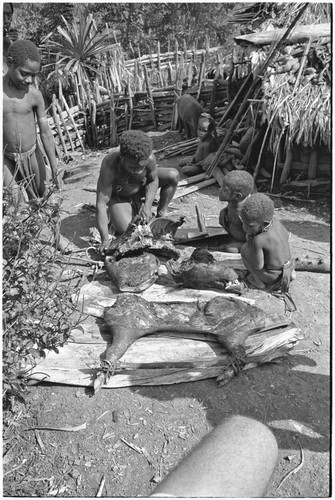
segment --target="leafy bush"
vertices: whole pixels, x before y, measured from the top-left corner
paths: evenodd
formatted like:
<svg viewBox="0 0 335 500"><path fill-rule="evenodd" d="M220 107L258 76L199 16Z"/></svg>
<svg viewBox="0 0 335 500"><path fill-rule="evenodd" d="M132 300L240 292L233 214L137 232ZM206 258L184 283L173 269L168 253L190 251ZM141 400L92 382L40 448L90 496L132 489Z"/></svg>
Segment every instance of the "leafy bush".
<svg viewBox="0 0 335 500"><path fill-rule="evenodd" d="M39 358L44 357L46 349L58 352L58 347L64 344L75 324L79 324L78 314L70 298L79 286L79 282L63 284L60 273L55 278L55 261L57 254L55 242L59 225L59 204L53 202L54 196L46 195L42 200L34 200L20 205L11 188L6 188L3 194L3 378L4 402L6 409L15 398L24 399L23 394L26 390L28 370ZM49 242L42 236L47 228Z"/></svg>

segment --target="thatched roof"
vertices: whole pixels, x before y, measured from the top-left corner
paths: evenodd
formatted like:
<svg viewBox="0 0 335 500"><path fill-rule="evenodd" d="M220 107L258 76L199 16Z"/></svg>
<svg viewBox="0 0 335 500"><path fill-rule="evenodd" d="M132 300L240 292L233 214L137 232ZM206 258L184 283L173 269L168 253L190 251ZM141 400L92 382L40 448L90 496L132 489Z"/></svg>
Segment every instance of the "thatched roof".
<svg viewBox="0 0 335 500"><path fill-rule="evenodd" d="M331 132L331 44L312 43L312 45L298 46L288 54L279 54L275 62L265 75L262 82L263 98L263 113L271 125L270 148L275 153L281 136L285 132L289 141L304 146L316 147L322 144L330 148Z"/></svg>

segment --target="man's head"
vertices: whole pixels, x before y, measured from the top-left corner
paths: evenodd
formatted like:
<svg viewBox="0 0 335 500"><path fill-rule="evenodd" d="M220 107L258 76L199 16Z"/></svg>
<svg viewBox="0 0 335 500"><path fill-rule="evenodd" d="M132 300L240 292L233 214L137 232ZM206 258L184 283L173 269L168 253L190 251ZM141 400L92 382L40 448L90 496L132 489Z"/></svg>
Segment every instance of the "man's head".
<svg viewBox="0 0 335 500"><path fill-rule="evenodd" d="M12 43L8 49L7 56L8 72L13 83L19 89L27 87L32 84L40 69L41 59L40 54L36 46L31 41L25 40L18 40Z"/></svg>
<svg viewBox="0 0 335 500"><path fill-rule="evenodd" d="M122 133L120 140L120 152L123 160L123 164L126 169L136 172L144 169L153 150L153 144L151 138L142 131L136 130L131 130Z"/></svg>
<svg viewBox="0 0 335 500"><path fill-rule="evenodd" d="M5 34L9 31L11 24L14 10L14 6L13 3L3 3L3 29L5 33Z"/></svg>
<svg viewBox="0 0 335 500"><path fill-rule="evenodd" d="M250 195L254 190L254 181L252 176L247 172L243 170L234 170L225 175L223 181L219 194L220 201L231 201L240 202Z"/></svg>
<svg viewBox="0 0 335 500"><path fill-rule="evenodd" d="M254 193L243 202L240 214L240 218L242 222L244 232L249 233L256 234L270 224L273 218L274 212L274 205L271 199L267 196L261 193Z"/></svg>

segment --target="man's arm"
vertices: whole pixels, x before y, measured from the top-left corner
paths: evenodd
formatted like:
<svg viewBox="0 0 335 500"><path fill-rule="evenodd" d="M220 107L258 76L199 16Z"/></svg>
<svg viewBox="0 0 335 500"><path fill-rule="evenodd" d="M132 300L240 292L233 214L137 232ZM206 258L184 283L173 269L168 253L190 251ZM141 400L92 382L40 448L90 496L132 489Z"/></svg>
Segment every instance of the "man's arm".
<svg viewBox="0 0 335 500"><path fill-rule="evenodd" d="M152 205L156 195L159 186L158 173L158 168L156 163L156 159L154 155L155 154L151 154L149 161L147 177L147 182L145 186L145 201L140 211L140 215L146 219L147 223L151 218Z"/></svg>
<svg viewBox="0 0 335 500"><path fill-rule="evenodd" d="M57 188L59 188L59 184L57 176L57 162L55 150L55 145L54 141L53 136L49 127L48 120L46 115L44 101L41 93L37 89L37 102L36 106L35 111L40 132L40 136L42 141L43 146L49 161L52 173L53 180Z"/></svg>
<svg viewBox="0 0 335 500"><path fill-rule="evenodd" d="M108 219L107 209L112 193L112 181L111 177L110 172L106 171L106 165L105 160L103 160L101 168L97 185L96 208L96 215L97 225L101 238L101 245L100 249L102 253L107 247L109 242Z"/></svg>

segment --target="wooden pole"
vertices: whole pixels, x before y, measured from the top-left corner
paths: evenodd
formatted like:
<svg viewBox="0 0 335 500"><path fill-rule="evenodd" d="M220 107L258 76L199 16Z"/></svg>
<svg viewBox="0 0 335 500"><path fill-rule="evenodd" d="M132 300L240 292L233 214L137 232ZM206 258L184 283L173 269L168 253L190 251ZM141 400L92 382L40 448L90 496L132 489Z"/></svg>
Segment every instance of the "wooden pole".
<svg viewBox="0 0 335 500"><path fill-rule="evenodd" d="M56 108L56 97L54 93L53 96L51 105L54 122L63 148L65 155L67 155L67 148L63 137L59 120Z"/></svg>
<svg viewBox="0 0 335 500"><path fill-rule="evenodd" d="M85 149L76 123L72 115L68 105L64 96L65 95L62 96L63 100L63 104L65 109L72 124L74 130L78 139L78 140L83 152L85 151Z"/></svg>
<svg viewBox="0 0 335 500"><path fill-rule="evenodd" d="M71 150L74 151L75 149L72 139L71 135L68 129L62 114L62 110L61 107L58 102L56 98L55 100L55 104L59 115L60 120L62 124L63 128L67 135L70 143Z"/></svg>
<svg viewBox="0 0 335 500"><path fill-rule="evenodd" d="M110 94L110 145L111 147L116 146L118 142L117 139L117 130L115 113L115 109L114 96L112 91Z"/></svg>
<svg viewBox="0 0 335 500"><path fill-rule="evenodd" d="M285 161L281 175L279 183L280 185L284 184L286 180L288 177L293 159L293 152L292 145L289 145L289 147L287 149Z"/></svg>
<svg viewBox="0 0 335 500"><path fill-rule="evenodd" d="M148 76L146 64L142 67L144 68L144 72L147 89L148 95L149 104L151 112L152 119L155 129L157 129L157 124L156 119L154 106L154 102L151 88Z"/></svg>

